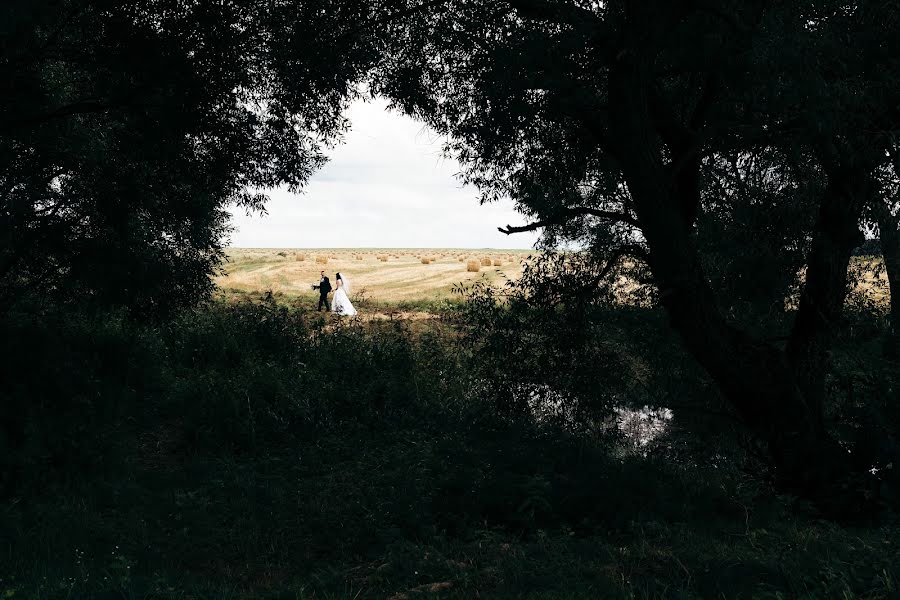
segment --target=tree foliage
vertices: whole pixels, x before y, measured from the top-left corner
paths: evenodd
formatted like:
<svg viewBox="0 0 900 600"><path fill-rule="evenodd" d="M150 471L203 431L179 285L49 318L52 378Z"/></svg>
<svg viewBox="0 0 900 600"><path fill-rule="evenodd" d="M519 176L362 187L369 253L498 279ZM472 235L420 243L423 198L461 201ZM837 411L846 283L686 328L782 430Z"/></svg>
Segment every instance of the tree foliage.
<svg viewBox="0 0 900 600"><path fill-rule="evenodd" d="M896 31L900 7L879 2L704 3L512 0L505 2L447 2L424 19L404 24L378 79L378 90L452 139L446 148L465 164L465 179L481 187L486 202L507 194L533 223L504 231L544 229L546 238L578 241L611 260L627 255L648 265L662 304L687 348L712 377L746 423L766 441L776 476L785 489L816 498L822 508L841 513L859 508L843 491L875 485L829 435L822 416L828 355L846 294L849 256L861 241L862 212L875 193L874 176L885 159L885 146L900 127L897 105L900 76ZM798 307L784 349L753 335L728 310L738 300L776 302L801 266L806 267Z"/></svg>
<svg viewBox="0 0 900 600"><path fill-rule="evenodd" d="M212 288L209 276L222 259L222 243L228 232L226 206L233 205L261 211L265 189L284 184L298 189L324 160L323 150L346 126L341 113L370 54L358 23L366 15L364 3L302 2L261 3L238 0L216 3L169 0L43 0L6 2L0 11L4 42L0 76L8 87L0 104L0 290L5 305L29 290L94 304L123 305L142 312L162 312L197 301Z"/></svg>
<svg viewBox="0 0 900 600"><path fill-rule="evenodd" d="M896 142L900 126L900 6L895 2L820 0L764 2L537 0L311 0L188 2L181 0L16 0L0 9L4 43L0 74L9 87L0 104L0 295L4 308L36 290L51 297L159 314L193 303L211 290L210 275L221 262L227 205L262 210L265 189L281 184L297 190L324 160L323 151L346 127L341 111L363 84L448 137L447 151L463 163L463 179L480 187L483 202L509 196L530 223L501 229L507 233L542 230L547 248L570 243L585 249L584 285L596 287L628 265L652 281L656 300L686 347L747 425L767 445L773 472L784 489L812 498L835 515L862 511L878 490L869 468L891 463L889 455L858 464L835 439L825 418L829 357L842 316L851 254L862 242L861 225L877 220L886 256L899 256L896 234ZM765 332L752 325L755 315L784 310L784 295L801 271L802 282L785 331ZM897 282L897 258L887 259L888 276Z"/></svg>

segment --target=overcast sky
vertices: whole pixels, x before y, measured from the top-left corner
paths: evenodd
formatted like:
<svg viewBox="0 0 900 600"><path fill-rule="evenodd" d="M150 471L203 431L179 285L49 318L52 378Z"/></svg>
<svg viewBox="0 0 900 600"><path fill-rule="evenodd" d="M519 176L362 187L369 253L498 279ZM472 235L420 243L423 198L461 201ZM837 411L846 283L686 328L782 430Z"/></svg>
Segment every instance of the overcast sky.
<svg viewBox="0 0 900 600"><path fill-rule="evenodd" d="M360 102L351 105L348 113L352 124L343 144L331 151L329 163L311 179L302 194L296 195L281 189L271 192L266 216L248 215L241 209L232 209L232 223L235 228L229 245L236 247L412 247L530 248L537 238L534 234L527 233L505 236L497 231L498 226L523 224L524 218L513 210L511 201L480 206L475 188L462 186L454 176L459 170L458 162L441 157L441 139L423 125L405 116L387 111L384 101Z"/></svg>

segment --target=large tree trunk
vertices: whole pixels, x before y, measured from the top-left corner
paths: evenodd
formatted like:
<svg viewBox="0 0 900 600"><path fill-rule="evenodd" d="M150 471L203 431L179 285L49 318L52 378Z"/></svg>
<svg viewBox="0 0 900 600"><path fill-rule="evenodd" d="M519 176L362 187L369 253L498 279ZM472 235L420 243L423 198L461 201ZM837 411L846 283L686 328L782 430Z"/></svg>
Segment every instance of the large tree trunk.
<svg viewBox="0 0 900 600"><path fill-rule="evenodd" d="M887 202L879 199L875 207L875 212L877 217L880 235L880 243L889 285L890 297L890 308L889 329L885 339L884 350L886 357L892 360L900 360L900 215L893 215ZM900 198L896 198L895 203L900 202Z"/></svg>
<svg viewBox="0 0 900 600"><path fill-rule="evenodd" d="M836 166L826 169L827 183L819 205L819 211L808 256L805 281L801 289L799 307L786 350L788 359L795 372L799 386L813 413L821 420L824 399L828 353L836 327L841 317L847 293L848 269L853 249L863 240L859 225L864 207L873 188L870 170L862 166L844 168Z"/></svg>
<svg viewBox="0 0 900 600"><path fill-rule="evenodd" d="M784 352L731 326L722 315L704 273L691 234L690 212L684 208L700 199L679 197L682 190L671 184L672 174L662 160L662 146L649 112L649 64L642 64L638 52L622 52L609 71L610 149L621 165L650 253L650 266L660 291L662 303L689 351L711 376L748 426L767 442L776 481L782 489L813 500L825 512L838 517L857 507L860 494L846 492L872 483L866 475L855 472L849 456L823 428L820 403L808 401ZM688 165L691 161L673 157L669 165ZM831 278L822 290L833 290Z"/></svg>

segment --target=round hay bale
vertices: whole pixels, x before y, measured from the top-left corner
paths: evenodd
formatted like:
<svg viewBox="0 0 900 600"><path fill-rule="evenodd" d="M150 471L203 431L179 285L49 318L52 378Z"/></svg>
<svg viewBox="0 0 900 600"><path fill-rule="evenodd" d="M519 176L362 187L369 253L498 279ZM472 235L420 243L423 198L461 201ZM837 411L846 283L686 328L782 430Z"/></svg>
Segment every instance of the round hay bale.
<svg viewBox="0 0 900 600"><path fill-rule="evenodd" d="M423 257L420 260L422 264L427 265L431 263L431 259Z"/></svg>
<svg viewBox="0 0 900 600"><path fill-rule="evenodd" d="M502 260L498 259L494 259L493 262L493 266L502 266L503 264Z"/></svg>
<svg viewBox="0 0 900 600"><path fill-rule="evenodd" d="M481 263L477 260L469 260L467 263L467 272L480 272Z"/></svg>
<svg viewBox="0 0 900 600"><path fill-rule="evenodd" d="M295 255L295 261L301 262L305 261L305 255L299 253Z"/></svg>
<svg viewBox="0 0 900 600"><path fill-rule="evenodd" d="M481 260L481 266L491 266L492 264L492 260L488 257L483 257Z"/></svg>
<svg viewBox="0 0 900 600"><path fill-rule="evenodd" d="M327 264L329 259L325 256L323 256L319 255L321 256L316 256L315 261L319 264Z"/></svg>

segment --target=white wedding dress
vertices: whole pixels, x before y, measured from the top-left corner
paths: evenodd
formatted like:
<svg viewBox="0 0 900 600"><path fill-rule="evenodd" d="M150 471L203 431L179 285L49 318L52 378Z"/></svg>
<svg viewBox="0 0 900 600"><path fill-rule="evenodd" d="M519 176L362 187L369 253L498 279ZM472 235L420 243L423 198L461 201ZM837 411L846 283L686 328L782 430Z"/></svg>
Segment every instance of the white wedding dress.
<svg viewBox="0 0 900 600"><path fill-rule="evenodd" d="M333 296L332 307L332 312L337 315L353 316L358 313L350 301L348 296L350 289L349 283L345 277L336 281L336 288Z"/></svg>

